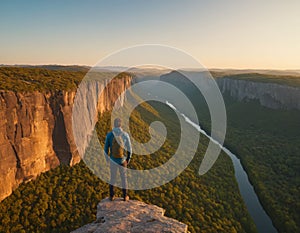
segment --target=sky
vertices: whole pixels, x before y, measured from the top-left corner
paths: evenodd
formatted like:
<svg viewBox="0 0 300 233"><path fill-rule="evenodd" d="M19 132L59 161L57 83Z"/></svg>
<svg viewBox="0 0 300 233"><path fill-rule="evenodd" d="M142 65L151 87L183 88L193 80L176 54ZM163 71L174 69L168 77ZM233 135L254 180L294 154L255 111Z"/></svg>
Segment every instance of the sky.
<svg viewBox="0 0 300 233"><path fill-rule="evenodd" d="M70 0L34 1L12 0L0 2L0 64L62 64L93 65L106 56L124 48L141 44L161 44L174 47L184 51L194 57L204 66L209 68L270 69L300 69L300 0L279 1L275 0L254 0L250 1L216 0L207 1L197 0L128 0L84 1Z"/></svg>

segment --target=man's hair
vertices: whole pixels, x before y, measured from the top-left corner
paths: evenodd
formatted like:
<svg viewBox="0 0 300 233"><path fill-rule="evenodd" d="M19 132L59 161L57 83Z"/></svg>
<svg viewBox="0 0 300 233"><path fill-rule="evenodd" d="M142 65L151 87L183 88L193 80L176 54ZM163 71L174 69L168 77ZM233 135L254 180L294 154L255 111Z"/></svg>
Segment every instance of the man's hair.
<svg viewBox="0 0 300 233"><path fill-rule="evenodd" d="M122 122L120 118L116 118L114 121L114 127L116 128L121 127L121 124Z"/></svg>

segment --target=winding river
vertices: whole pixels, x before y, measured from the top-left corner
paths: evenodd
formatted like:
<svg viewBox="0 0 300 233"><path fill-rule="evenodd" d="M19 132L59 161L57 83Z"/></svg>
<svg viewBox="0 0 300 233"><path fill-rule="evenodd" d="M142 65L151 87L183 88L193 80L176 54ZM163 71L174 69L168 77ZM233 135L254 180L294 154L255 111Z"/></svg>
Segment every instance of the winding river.
<svg viewBox="0 0 300 233"><path fill-rule="evenodd" d="M223 151L230 157L233 163L234 167L236 180L237 180L240 192L248 210L248 211L253 219L259 233L276 233L277 231L273 225L271 220L261 205L252 185L249 181L248 176L242 166L240 161L235 154L234 154L229 150L223 146L217 141L209 136L201 127L193 122L187 117L182 113L176 109L174 105L167 101L166 102L167 105L179 113L185 120L185 121L191 125L197 130L219 146L220 146Z"/></svg>

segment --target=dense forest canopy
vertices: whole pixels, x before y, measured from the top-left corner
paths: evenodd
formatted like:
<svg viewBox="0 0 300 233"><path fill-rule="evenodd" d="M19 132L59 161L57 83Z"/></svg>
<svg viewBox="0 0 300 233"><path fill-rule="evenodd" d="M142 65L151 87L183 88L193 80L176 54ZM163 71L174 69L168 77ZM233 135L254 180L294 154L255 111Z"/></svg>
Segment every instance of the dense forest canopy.
<svg viewBox="0 0 300 233"><path fill-rule="evenodd" d="M0 89L16 91L32 91L36 90L40 91L45 90L74 90L89 71L89 67L73 66L27 66L23 67L17 66L0 66ZM234 79L268 83L274 83L296 87L300 87L300 76L284 75L275 75L256 73L231 74L227 72L215 71L210 72L214 78L229 78ZM116 76L121 78L124 74L126 75L130 74L131 76L138 77L140 76L141 71L132 69L124 73L119 73L112 71ZM109 71L98 70L103 78L106 78L112 76L107 74ZM146 76L151 76L152 72L158 79L157 73L152 70L145 72ZM166 72L171 72L170 70L166 70Z"/></svg>
<svg viewBox="0 0 300 233"><path fill-rule="evenodd" d="M242 164L264 208L272 220L276 228L281 232L298 232L300 228L300 166L300 111L296 109L273 109L262 106L258 100L254 99L248 99L238 100L230 95L230 89L222 94L224 99L227 115L227 128L225 142L225 146L240 158ZM182 76L174 73L163 76L160 78L176 86L186 94L196 108L200 125L206 132L210 133L211 125L210 113L206 102L204 98L197 88ZM272 76L268 75L239 74L235 75L223 76L232 79L238 79L272 83ZM285 80L283 76L274 76L278 83L294 86L298 85L299 78L295 77ZM268 80L263 80L264 76Z"/></svg>
<svg viewBox="0 0 300 233"><path fill-rule="evenodd" d="M40 67L7 67L3 66L5 67L0 67L0 89L4 90L19 91L23 92L26 91L44 91L67 90L75 90L80 83L88 72L87 68L78 69L70 69L67 67L59 69L52 69ZM100 72L96 75L101 79L104 79L116 76L115 78L121 78L130 74L126 73L120 73L112 72L106 71L108 72Z"/></svg>
<svg viewBox="0 0 300 233"><path fill-rule="evenodd" d="M8 197L0 203L0 232L69 232L87 223L95 220L96 206L99 201L108 196L108 185L102 181L89 170L84 163L81 162L73 167L62 166L42 174L35 180L23 184ZM158 205L166 209L166 215L188 224L190 232L256 232L255 226L247 211L239 191L234 175L233 165L229 157L222 153L215 165L205 176L198 176L198 169L208 143L208 138L202 137L194 159L187 169L171 182L159 187L148 190L134 191L128 192L131 198ZM131 114L131 126L132 133L137 140L144 142L149 139L148 127L150 121L159 120L166 124L168 131L167 140L159 151L154 154L142 156L133 155L129 168L136 169L145 169L157 166L168 160L176 148L179 132L178 119L172 109L163 104L151 103L152 106L144 103ZM110 130L110 113L106 112L100 119L96 127L100 141L104 141L105 134ZM93 150L92 146L88 149ZM121 195L120 189L118 195Z"/></svg>

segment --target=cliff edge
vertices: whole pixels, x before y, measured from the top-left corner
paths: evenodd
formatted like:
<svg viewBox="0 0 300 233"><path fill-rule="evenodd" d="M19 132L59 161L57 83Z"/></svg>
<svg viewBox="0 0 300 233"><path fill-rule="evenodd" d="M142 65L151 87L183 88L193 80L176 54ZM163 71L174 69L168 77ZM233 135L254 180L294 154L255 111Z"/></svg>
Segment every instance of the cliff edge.
<svg viewBox="0 0 300 233"><path fill-rule="evenodd" d="M111 201L107 198L101 201L97 206L97 219L92 223L86 225L72 232L73 233L109 233L129 233L127 232L136 233L157 233L161 232L168 233L188 233L187 225L176 220L164 216L165 210L157 206L144 203L136 200L132 200L125 202L120 198L113 201Z"/></svg>
<svg viewBox="0 0 300 233"><path fill-rule="evenodd" d="M80 161L80 157L74 141L72 126L72 116L76 91L56 90L26 91L20 92L0 89L0 191L0 201L11 194L22 182L34 179L40 174L51 169L63 164L72 166ZM113 106L119 95L131 86L132 76L125 75L121 78L114 79L109 83L104 78L102 82L92 82L84 88L84 93L90 93L95 94L98 99L97 111L101 113L112 110ZM100 96L99 90L103 90Z"/></svg>

